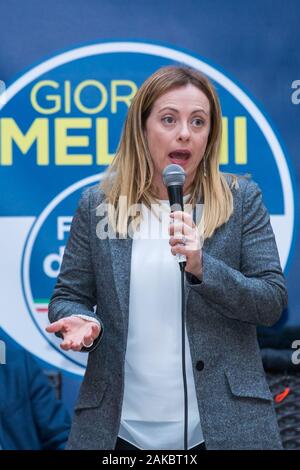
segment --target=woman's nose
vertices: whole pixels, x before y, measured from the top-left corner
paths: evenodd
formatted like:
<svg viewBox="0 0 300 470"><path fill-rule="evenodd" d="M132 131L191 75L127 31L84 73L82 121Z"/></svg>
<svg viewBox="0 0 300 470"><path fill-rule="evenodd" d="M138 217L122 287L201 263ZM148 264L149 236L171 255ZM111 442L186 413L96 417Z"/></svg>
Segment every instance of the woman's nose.
<svg viewBox="0 0 300 470"><path fill-rule="evenodd" d="M189 140L190 136L190 130L188 124L189 123L182 123L180 126L178 134L178 140L183 141Z"/></svg>

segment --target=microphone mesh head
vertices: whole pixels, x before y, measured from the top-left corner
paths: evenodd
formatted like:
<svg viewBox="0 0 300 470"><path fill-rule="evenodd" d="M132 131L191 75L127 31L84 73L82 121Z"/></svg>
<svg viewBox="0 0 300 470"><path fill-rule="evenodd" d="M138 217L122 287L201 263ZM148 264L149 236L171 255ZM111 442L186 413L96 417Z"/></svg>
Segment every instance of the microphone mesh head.
<svg viewBox="0 0 300 470"><path fill-rule="evenodd" d="M180 165L174 164L170 164L165 167L162 174L164 184L168 187L170 186L177 185L183 185L185 181L185 178L186 174L182 167Z"/></svg>

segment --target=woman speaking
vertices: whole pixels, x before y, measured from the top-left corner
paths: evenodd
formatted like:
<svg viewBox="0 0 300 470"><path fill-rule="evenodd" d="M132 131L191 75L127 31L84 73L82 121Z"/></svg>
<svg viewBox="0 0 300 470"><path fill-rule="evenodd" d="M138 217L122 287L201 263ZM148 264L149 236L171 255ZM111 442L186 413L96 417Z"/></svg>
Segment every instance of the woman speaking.
<svg viewBox="0 0 300 470"><path fill-rule="evenodd" d="M245 177L223 174L218 170L221 133L221 111L216 91L208 79L199 72L187 67L169 66L160 69L146 80L137 92L130 106L117 152L100 185L84 191L74 217L59 276L49 307L50 326L46 329L61 336L61 349L89 352L88 364L79 395L68 445L70 449L281 449L281 444L272 399L263 371L256 331L258 325L270 326L277 322L288 299L270 220L257 184ZM169 164L178 165L184 176L183 199L190 209L171 212L163 173ZM193 217L199 204L203 208L201 218ZM185 312L184 327L181 318L182 308ZM184 293L180 287L184 278Z"/></svg>

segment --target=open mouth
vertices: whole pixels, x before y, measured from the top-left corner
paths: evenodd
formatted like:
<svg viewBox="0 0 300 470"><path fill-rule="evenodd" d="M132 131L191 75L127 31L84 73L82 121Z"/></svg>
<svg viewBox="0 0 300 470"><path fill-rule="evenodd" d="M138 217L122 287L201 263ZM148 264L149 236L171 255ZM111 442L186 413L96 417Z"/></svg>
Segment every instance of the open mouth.
<svg viewBox="0 0 300 470"><path fill-rule="evenodd" d="M170 152L168 156L172 162L172 163L179 164L183 164L188 161L191 156L191 152L187 150L175 150L177 151Z"/></svg>

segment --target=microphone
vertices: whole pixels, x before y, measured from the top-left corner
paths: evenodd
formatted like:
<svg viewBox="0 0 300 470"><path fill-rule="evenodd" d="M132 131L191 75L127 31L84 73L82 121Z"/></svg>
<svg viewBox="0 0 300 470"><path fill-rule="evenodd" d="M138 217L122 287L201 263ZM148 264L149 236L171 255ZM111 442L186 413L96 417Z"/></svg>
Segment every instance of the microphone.
<svg viewBox="0 0 300 470"><path fill-rule="evenodd" d="M181 166L176 164L170 164L165 167L162 174L163 181L167 189L171 210L171 212L184 210L183 201L183 187L185 180L186 175L185 172ZM180 265L180 269L183 271L185 267L186 263L186 259L185 255L180 254L176 254L176 258Z"/></svg>
<svg viewBox="0 0 300 470"><path fill-rule="evenodd" d="M188 393L187 388L186 365L186 361L185 330L185 300L184 277L184 272L186 264L186 255L176 254L177 261L178 261L181 273L181 326L182 364L183 383L184 401L184 449L188 450ZM172 212L179 210L183 211L183 187L186 175L185 172L181 166L176 164L170 164L164 168L162 175L164 184L167 188L169 200Z"/></svg>

